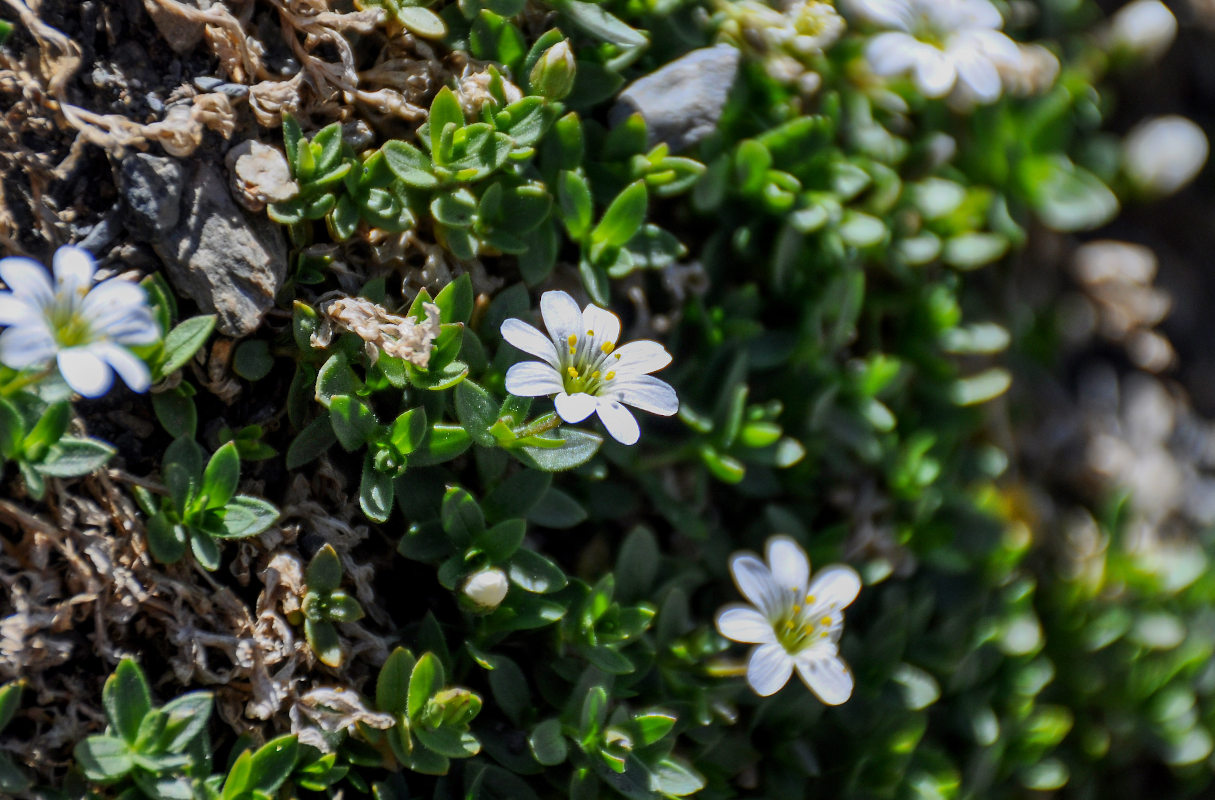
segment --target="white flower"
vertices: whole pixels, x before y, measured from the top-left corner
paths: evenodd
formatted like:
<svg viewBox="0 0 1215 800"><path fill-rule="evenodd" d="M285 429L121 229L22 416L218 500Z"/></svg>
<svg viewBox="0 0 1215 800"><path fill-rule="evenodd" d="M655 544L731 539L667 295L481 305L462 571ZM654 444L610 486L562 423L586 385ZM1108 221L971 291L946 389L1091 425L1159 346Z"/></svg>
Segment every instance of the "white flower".
<svg viewBox="0 0 1215 800"><path fill-rule="evenodd" d="M59 248L53 257L53 282L45 267L32 259L16 257L0 259L0 276L9 291L0 291L0 325L9 326L0 335L0 362L16 370L42 366L54 359L68 386L84 397L99 397L111 387L115 370L133 391L146 391L150 382L149 367L126 346L153 344L161 336L141 286L115 277L93 286L95 263L90 253L71 245Z"/></svg>
<svg viewBox="0 0 1215 800"><path fill-rule="evenodd" d="M507 319L500 328L505 340L520 350L542 359L544 363L529 361L518 363L509 368L505 380L506 390L517 396L554 396L555 410L564 422L578 423L596 412L610 435L623 444L632 445L639 439L639 424L624 404L667 417L678 412L678 400L672 386L648 374L669 365L672 356L656 341L640 340L615 347L622 326L617 315L591 304L581 311L571 296L562 291L547 291L540 298L541 313L548 336L519 319Z"/></svg>
<svg viewBox="0 0 1215 800"><path fill-rule="evenodd" d="M471 575L466 579L462 590L465 596L476 606L480 609L488 611L497 608L507 595L509 586L506 574L500 568L486 568Z"/></svg>
<svg viewBox="0 0 1215 800"><path fill-rule="evenodd" d="M1123 162L1126 173L1137 186L1153 195L1165 195L1173 193L1191 181L1201 170L1209 154L1208 140L1200 127L1187 118L1176 115L1167 115L1139 123L1128 134L1123 144Z"/></svg>
<svg viewBox="0 0 1215 800"><path fill-rule="evenodd" d="M842 611L858 595L862 582L855 570L842 564L825 567L810 582L810 565L804 550L789 536L773 536L766 544L766 564L750 552L734 553L729 565L737 587L752 605L736 604L723 608L715 619L720 634L733 640L757 645L750 653L746 677L753 690L762 697L774 694L786 684L794 669L809 689L823 702L835 706L850 698L854 683L850 670L839 657L837 644L843 627Z"/></svg>
<svg viewBox="0 0 1215 800"><path fill-rule="evenodd" d="M999 97L1002 87L998 64L1017 62L1021 56L1015 43L1000 31L1003 21L999 11L987 0L850 0L849 6L856 14L883 28L892 29L874 36L867 45L866 57L874 74L886 77L909 74L918 90L928 98L941 98L956 90L969 101L988 104Z"/></svg>
<svg viewBox="0 0 1215 800"><path fill-rule="evenodd" d="M1128 52L1135 57L1153 61L1161 57L1171 46L1176 36L1178 27L1177 20L1170 10L1160 0L1135 0L1117 11L1112 18L1106 35L1111 48Z"/></svg>

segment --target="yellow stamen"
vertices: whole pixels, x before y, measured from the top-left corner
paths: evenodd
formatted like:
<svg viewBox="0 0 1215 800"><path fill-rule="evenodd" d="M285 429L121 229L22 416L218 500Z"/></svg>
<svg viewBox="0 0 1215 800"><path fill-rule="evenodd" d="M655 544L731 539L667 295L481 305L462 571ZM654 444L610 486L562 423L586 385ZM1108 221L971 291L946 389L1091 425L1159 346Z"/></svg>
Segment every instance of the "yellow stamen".
<svg viewBox="0 0 1215 800"><path fill-rule="evenodd" d="M594 335L594 331L589 329L587 331L587 336L589 337L593 337Z"/></svg>
<svg viewBox="0 0 1215 800"><path fill-rule="evenodd" d="M618 360L621 358L621 354L619 353L615 353L614 356L614 358Z"/></svg>
<svg viewBox="0 0 1215 800"><path fill-rule="evenodd" d="M610 342L604 342L600 348L604 354L610 354L614 348L614 344ZM619 356L616 357L619 358Z"/></svg>
<svg viewBox="0 0 1215 800"><path fill-rule="evenodd" d="M830 625L831 621L832 620L828 617L823 617L820 621L820 625L826 626Z"/></svg>
<svg viewBox="0 0 1215 800"><path fill-rule="evenodd" d="M572 347L576 344L577 338L575 334L569 334L567 341L568 345Z"/></svg>
<svg viewBox="0 0 1215 800"><path fill-rule="evenodd" d="M805 601L808 605L814 603L816 599L815 595L810 594L806 594Z"/></svg>
<svg viewBox="0 0 1215 800"><path fill-rule="evenodd" d="M572 366L567 368L567 372L570 378L577 379L579 376L577 369Z"/></svg>
<svg viewBox="0 0 1215 800"><path fill-rule="evenodd" d="M801 613L800 612L802 608L800 605L795 604L792 609L793 614Z"/></svg>
<svg viewBox="0 0 1215 800"><path fill-rule="evenodd" d="M793 629L795 623L791 620L787 620L786 623L786 628L789 629Z"/></svg>
<svg viewBox="0 0 1215 800"><path fill-rule="evenodd" d="M616 374L614 371L610 371L605 375L605 380L610 381L614 379Z"/></svg>
<svg viewBox="0 0 1215 800"><path fill-rule="evenodd" d="M596 379L600 377L600 371L596 370L591 374L592 379Z"/></svg>

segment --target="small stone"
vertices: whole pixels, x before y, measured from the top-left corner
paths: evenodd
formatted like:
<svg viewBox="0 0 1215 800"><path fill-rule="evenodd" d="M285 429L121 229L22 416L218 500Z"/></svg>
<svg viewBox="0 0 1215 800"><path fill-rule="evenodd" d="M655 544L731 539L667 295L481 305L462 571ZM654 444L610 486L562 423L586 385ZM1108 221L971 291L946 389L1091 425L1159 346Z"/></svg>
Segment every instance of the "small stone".
<svg viewBox="0 0 1215 800"><path fill-rule="evenodd" d="M184 216L181 223L153 244L176 288L191 298L204 310L218 314L218 330L225 335L235 337L246 335L257 328L265 311L270 308L287 272L287 248L280 227L265 217L246 214L231 197L222 171L214 165L201 162L184 191Z"/></svg>
<svg viewBox="0 0 1215 800"><path fill-rule="evenodd" d="M121 163L122 194L126 228L138 239L153 241L176 225L179 218L181 193L185 172L181 163L175 159L155 156L143 153L135 153L126 157Z"/></svg>
<svg viewBox="0 0 1215 800"><path fill-rule="evenodd" d="M715 129L738 71L740 52L731 45L721 44L713 47L694 50L630 84L620 94L609 118L613 126L621 123L634 113L640 113L646 122L651 146L660 142L668 143L672 151L684 150L705 138Z"/></svg>

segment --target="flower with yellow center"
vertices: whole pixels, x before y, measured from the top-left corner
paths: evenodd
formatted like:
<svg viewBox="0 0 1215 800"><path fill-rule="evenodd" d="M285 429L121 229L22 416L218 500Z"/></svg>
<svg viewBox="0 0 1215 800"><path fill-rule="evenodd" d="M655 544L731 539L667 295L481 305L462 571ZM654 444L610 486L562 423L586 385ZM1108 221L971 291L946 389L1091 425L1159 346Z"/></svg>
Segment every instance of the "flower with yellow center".
<svg viewBox="0 0 1215 800"><path fill-rule="evenodd" d="M59 247L53 258L53 278L41 264L28 258L13 257L0 259L0 277L9 291L0 291L0 326L9 326L0 335L0 362L16 370L43 366L54 359L67 385L84 397L99 397L110 389L116 371L133 391L145 391L151 382L148 366L127 347L155 343L161 335L141 286L115 277L93 286L95 263L90 253L74 246Z"/></svg>
<svg viewBox="0 0 1215 800"><path fill-rule="evenodd" d="M795 669L806 686L824 703L837 706L850 698L854 682L850 671L837 652L843 625L842 610L856 598L862 584L858 574L846 565L829 565L810 580L810 562L801 547L790 536L771 536L766 545L766 563L747 551L733 554L729 566L738 589L752 603L728 605L719 612L715 624L722 635L737 642L756 644L749 656L746 679L759 696L769 696L782 689Z"/></svg>
<svg viewBox="0 0 1215 800"><path fill-rule="evenodd" d="M506 390L515 395L531 397L553 395L557 415L566 422L578 423L596 412L610 435L625 445L635 444L639 437L639 424L625 405L669 417L678 411L678 398L670 385L648 374L669 365L672 356L657 342L642 339L616 347L621 328L618 316L592 304L581 310L570 295L562 291L545 291L540 300L541 313L548 335L518 319L507 319L500 327L504 340L543 362L527 361L510 366L505 379Z"/></svg>

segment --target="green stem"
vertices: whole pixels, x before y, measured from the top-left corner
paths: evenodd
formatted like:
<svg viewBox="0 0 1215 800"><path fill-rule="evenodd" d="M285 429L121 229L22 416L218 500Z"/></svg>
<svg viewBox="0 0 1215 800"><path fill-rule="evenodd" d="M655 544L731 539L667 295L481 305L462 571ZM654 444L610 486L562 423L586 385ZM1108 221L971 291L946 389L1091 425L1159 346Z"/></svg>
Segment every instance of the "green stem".
<svg viewBox="0 0 1215 800"><path fill-rule="evenodd" d="M20 374L9 383L0 388L0 397L5 397L10 395L40 381L51 374L54 370L54 366L49 366L40 371Z"/></svg>
<svg viewBox="0 0 1215 800"><path fill-rule="evenodd" d="M514 431L517 437L522 439L531 436L538 435L557 428L562 424L562 420L558 415L554 413L545 418L541 418L520 429Z"/></svg>

